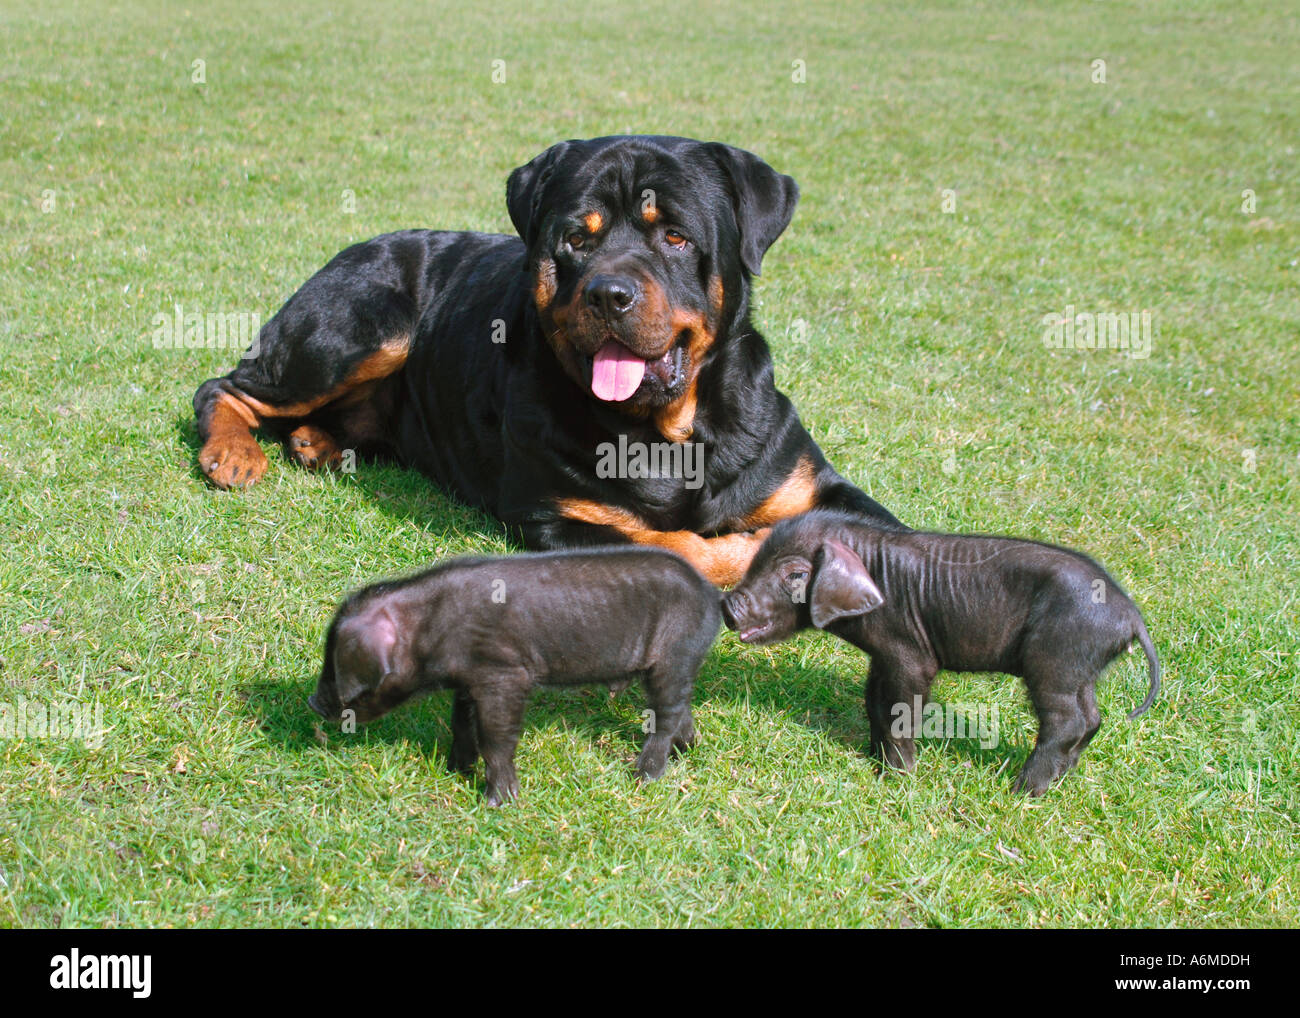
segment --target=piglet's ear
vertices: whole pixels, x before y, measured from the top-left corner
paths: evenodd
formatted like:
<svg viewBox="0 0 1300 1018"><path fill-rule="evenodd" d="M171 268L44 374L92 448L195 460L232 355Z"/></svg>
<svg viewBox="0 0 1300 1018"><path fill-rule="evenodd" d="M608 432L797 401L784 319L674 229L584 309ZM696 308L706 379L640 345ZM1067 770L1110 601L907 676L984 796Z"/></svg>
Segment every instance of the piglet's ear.
<svg viewBox="0 0 1300 1018"><path fill-rule="evenodd" d="M398 636L396 621L386 608L363 610L342 620L337 627L334 660L338 697L345 706L369 690L374 690L394 669L394 654Z"/></svg>
<svg viewBox="0 0 1300 1018"><path fill-rule="evenodd" d="M839 541L829 539L820 546L811 590L810 607L812 624L820 629L841 618L862 615L879 607L884 601L883 595L870 575L860 557L851 549Z"/></svg>

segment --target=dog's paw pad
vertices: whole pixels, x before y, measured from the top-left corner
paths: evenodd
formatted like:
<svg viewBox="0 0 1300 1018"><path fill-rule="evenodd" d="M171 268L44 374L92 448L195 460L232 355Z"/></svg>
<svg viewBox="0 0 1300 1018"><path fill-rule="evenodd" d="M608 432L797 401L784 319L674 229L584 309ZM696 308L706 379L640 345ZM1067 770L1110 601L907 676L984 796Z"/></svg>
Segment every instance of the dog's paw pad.
<svg viewBox="0 0 1300 1018"><path fill-rule="evenodd" d="M342 464L342 452L332 437L326 431L311 425L302 425L294 430L289 437L289 451L293 458L301 465L309 469L331 468L336 469Z"/></svg>

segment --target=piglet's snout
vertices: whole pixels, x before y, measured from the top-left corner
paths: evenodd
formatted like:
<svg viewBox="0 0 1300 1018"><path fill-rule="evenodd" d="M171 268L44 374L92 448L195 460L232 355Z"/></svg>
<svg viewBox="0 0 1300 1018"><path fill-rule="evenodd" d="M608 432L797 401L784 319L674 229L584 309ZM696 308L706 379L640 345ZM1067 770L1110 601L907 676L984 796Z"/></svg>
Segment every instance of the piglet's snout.
<svg viewBox="0 0 1300 1018"><path fill-rule="evenodd" d="M723 599L723 620L728 629L736 629L736 613L737 607L735 599L735 594L728 594Z"/></svg>
<svg viewBox="0 0 1300 1018"><path fill-rule="evenodd" d="M724 622L729 629L739 630L748 612L748 603L742 592L734 591L722 598L721 609Z"/></svg>
<svg viewBox="0 0 1300 1018"><path fill-rule="evenodd" d="M724 622L727 627L734 630L736 627L736 621L730 595L723 597L721 604L721 611Z"/></svg>
<svg viewBox="0 0 1300 1018"><path fill-rule="evenodd" d="M322 691L318 690L309 696L307 701L308 705L313 711L326 720L337 720L341 713L341 706L331 697L322 695Z"/></svg>

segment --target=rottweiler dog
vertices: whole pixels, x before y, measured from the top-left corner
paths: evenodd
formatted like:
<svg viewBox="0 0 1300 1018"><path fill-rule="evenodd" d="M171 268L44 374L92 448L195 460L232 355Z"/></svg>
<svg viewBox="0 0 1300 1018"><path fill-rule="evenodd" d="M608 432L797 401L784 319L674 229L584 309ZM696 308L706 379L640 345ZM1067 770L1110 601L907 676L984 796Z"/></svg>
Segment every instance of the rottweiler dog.
<svg viewBox="0 0 1300 1018"><path fill-rule="evenodd" d="M347 454L393 459L420 470L455 496L496 516L532 549L633 542L675 550L719 586L739 581L770 524L819 506L857 512L902 527L886 509L834 472L775 383L769 349L750 319L751 277L759 274L763 256L792 219L799 193L796 183L752 154L724 144L661 136L618 136L558 143L508 176L506 204L519 236L415 230L387 234L345 249L303 285L262 329L256 344L231 373L203 384L195 395L202 472L220 489L252 485L269 465L251 431L264 428L286 442L290 456L309 468L339 465Z"/></svg>

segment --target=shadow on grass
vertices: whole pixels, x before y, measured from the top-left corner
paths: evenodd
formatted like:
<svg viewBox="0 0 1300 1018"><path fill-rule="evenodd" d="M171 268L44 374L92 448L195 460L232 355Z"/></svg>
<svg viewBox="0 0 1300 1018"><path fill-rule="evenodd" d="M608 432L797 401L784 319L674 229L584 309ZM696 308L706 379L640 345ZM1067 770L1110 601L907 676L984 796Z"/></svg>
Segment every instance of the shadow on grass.
<svg viewBox="0 0 1300 1018"><path fill-rule="evenodd" d="M262 681L242 687L243 697L251 712L257 716L263 734L284 752L301 753L323 748L332 753L346 754L373 742L414 747L432 765L450 774L447 766L452 740L450 725L453 692L441 690L397 709L391 714L346 734L337 723L324 722L307 705L307 698L315 689L314 683L287 685ZM549 687L535 690L528 703L523 730L548 727L567 731L590 743L615 741L617 752L631 760L640 751L643 700L635 686L612 700L603 685L574 687ZM482 762L477 768L476 786L482 791Z"/></svg>
<svg viewBox="0 0 1300 1018"><path fill-rule="evenodd" d="M752 662L716 651L702 669L694 699L697 709L705 703L728 704L792 720L862 755L867 752L868 730L859 678L825 668L752 669ZM453 693L439 690L351 733L344 733L337 724L322 722L305 703L315 684L286 685L266 682L243 687L247 706L258 717L263 734L288 753L320 749L343 754L376 741L415 748L432 765L446 772L451 743L450 718ZM627 760L630 767L642 744L641 722L645 696L635 683L628 691L612 699L604 686L544 687L533 691L525 716L523 729L558 728ZM985 749L976 738L928 738L917 740L922 760L929 753L952 754L989 773L1016 774L1031 748L1000 733L1000 744ZM885 779L894 773L873 760L876 773ZM743 677L724 674L738 665L748 669ZM473 783L482 791L481 763Z"/></svg>
<svg viewBox="0 0 1300 1018"><path fill-rule="evenodd" d="M458 500L413 468L407 468L396 462L362 457L355 472L333 474L341 483L360 490L381 512L397 521L426 525L433 521L440 523L449 535L474 535L507 541L512 550L524 551L522 544L495 518ZM194 415L187 413L178 413L173 424L179 446L188 450L190 477L204 485L209 484L197 461L200 444ZM311 473L291 459L282 439L273 429L264 429L256 436L264 442L275 442L280 453L266 449L270 465L262 483L277 470ZM239 492L231 492L231 497L239 497Z"/></svg>
<svg viewBox="0 0 1300 1018"><path fill-rule="evenodd" d="M865 756L869 753L870 728L865 710L865 674L869 658L863 654L861 672L840 671L822 667L770 667L747 658L747 648L726 645L731 639L724 633L701 674L696 691L695 703L708 701L746 703L752 708L783 715ZM974 718L967 717L969 737L925 737L917 739L918 760L931 753L950 754L991 772L1017 773L1032 749L1034 731L1026 731L1028 745L1018 732L1012 735L999 723L995 744L985 748L975 734ZM886 775L893 773L873 757L876 772ZM942 710L947 706L942 699L928 701Z"/></svg>

